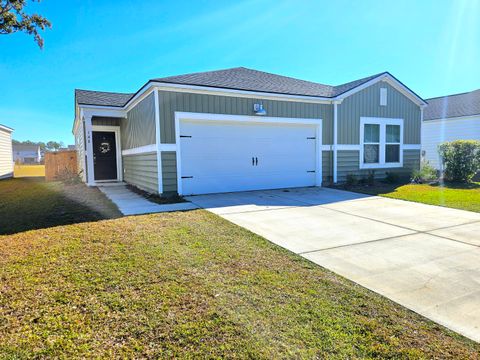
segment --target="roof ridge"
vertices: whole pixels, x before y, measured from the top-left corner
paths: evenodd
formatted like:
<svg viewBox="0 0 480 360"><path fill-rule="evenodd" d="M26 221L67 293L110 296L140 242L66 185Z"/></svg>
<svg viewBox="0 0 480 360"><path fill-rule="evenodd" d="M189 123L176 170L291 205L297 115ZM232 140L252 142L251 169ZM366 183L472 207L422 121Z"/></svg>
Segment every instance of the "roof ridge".
<svg viewBox="0 0 480 360"><path fill-rule="evenodd" d="M104 93L115 94L128 95L135 94L132 92L127 92L129 93L121 92L104 91L98 90L94 90L82 89L76 88L73 90L78 91L84 91L91 92Z"/></svg>

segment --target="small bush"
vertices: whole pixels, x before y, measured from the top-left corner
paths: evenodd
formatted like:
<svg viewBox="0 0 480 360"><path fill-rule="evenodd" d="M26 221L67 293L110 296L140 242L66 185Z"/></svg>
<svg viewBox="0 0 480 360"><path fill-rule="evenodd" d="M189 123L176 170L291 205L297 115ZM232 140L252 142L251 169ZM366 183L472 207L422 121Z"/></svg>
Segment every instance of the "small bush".
<svg viewBox="0 0 480 360"><path fill-rule="evenodd" d="M358 180L356 176L357 175L351 174L347 174L346 179L346 185L349 186L354 186L358 184Z"/></svg>
<svg viewBox="0 0 480 360"><path fill-rule="evenodd" d="M430 165L428 161L422 161L421 165L419 170L413 170L411 178L412 182L420 183L431 182L436 181L438 178L437 174L437 170Z"/></svg>
<svg viewBox="0 0 480 360"><path fill-rule="evenodd" d="M395 184L399 182L399 175L395 173L391 172L387 172L386 174L385 181L386 182L390 184Z"/></svg>
<svg viewBox="0 0 480 360"><path fill-rule="evenodd" d="M60 181L68 185L72 185L77 184L81 182L81 180L78 174L67 168L64 168L57 173L56 180Z"/></svg>
<svg viewBox="0 0 480 360"><path fill-rule="evenodd" d="M366 179L366 183L367 185L371 185L373 186L375 182L375 172L374 170L370 170L367 175Z"/></svg>
<svg viewBox="0 0 480 360"><path fill-rule="evenodd" d="M480 171L480 141L470 140L456 140L458 141L448 142L439 145L439 153L442 158L444 166L444 176L448 181L463 182L470 182L477 172Z"/></svg>

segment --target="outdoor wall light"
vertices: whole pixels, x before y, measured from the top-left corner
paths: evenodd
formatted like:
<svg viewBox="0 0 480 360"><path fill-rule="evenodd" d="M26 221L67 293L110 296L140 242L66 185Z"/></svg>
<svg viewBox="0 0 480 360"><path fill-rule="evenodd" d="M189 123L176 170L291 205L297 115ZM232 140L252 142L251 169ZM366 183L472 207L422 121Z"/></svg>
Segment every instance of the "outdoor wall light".
<svg viewBox="0 0 480 360"><path fill-rule="evenodd" d="M261 103L255 103L253 107L254 113L257 115L261 116L265 116L267 113L265 109L263 108L263 104Z"/></svg>

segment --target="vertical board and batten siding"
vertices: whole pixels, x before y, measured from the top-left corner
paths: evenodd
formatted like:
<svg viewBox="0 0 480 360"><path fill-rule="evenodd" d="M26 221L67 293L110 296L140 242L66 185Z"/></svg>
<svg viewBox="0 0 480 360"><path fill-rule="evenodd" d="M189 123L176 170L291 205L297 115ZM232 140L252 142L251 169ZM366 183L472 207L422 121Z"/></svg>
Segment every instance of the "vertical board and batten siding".
<svg viewBox="0 0 480 360"><path fill-rule="evenodd" d="M420 144L421 114L419 106L413 102L386 82L381 81L372 85L367 88L344 99L342 103L338 106L338 144L360 144L360 117L366 117L397 118L404 119L404 144ZM387 106L380 106L380 88L387 88Z"/></svg>
<svg viewBox="0 0 480 360"><path fill-rule="evenodd" d="M480 140L480 116L476 117L462 118L438 120L427 120L422 123L422 151L424 151L424 157L434 168L439 169L441 168L441 163L438 151L438 145L444 142L458 140Z"/></svg>
<svg viewBox="0 0 480 360"><path fill-rule="evenodd" d="M386 82L379 82L346 98L338 107L338 144L360 145L360 117L396 118L404 120L403 130L404 134L403 143L420 145L421 138L421 114L420 107ZM338 182L344 182L348 173L361 177L368 175L369 169L360 169L360 152L356 150L338 150ZM404 150L403 168L373 169L377 178L384 177L386 172L408 174L414 169L418 169L420 165L420 150ZM380 106L380 88L387 88L387 106Z"/></svg>
<svg viewBox="0 0 480 360"><path fill-rule="evenodd" d="M141 101L127 113L127 118L121 120L121 138L122 150L135 148L156 143L155 105L154 98L154 94L153 92Z"/></svg>
<svg viewBox="0 0 480 360"><path fill-rule="evenodd" d="M147 153L123 156L124 181L148 192L154 193L158 193L158 187L157 156L155 151L151 153Z"/></svg>
<svg viewBox="0 0 480 360"><path fill-rule="evenodd" d="M120 126L121 119L120 118L104 117L98 117L96 116L92 118L92 125L95 126Z"/></svg>
<svg viewBox="0 0 480 360"><path fill-rule="evenodd" d="M175 111L188 112L239 115L245 115L250 116L255 115L253 111L253 104L261 102L267 112L267 116L272 117L303 118L322 119L323 134L322 139L323 144L332 144L333 107L329 104L319 104L287 101L267 100L258 100L251 98L212 95L175 92L159 91L159 105L161 128L161 142L171 144L175 143Z"/></svg>
<svg viewBox="0 0 480 360"><path fill-rule="evenodd" d="M329 144L333 143L333 107L329 104L320 104L270 100L257 100L250 98L245 98L226 96L159 91L159 107L161 134L161 143L174 144L176 140L175 127L175 112L188 112L254 116L253 104L261 101L269 117L305 118L322 119L322 144ZM163 192L177 192L176 165L176 154L172 152L162 152Z"/></svg>
<svg viewBox="0 0 480 360"><path fill-rule="evenodd" d="M13 177L13 160L12 145L12 141L11 132L0 129L0 179L4 178Z"/></svg>
<svg viewBox="0 0 480 360"><path fill-rule="evenodd" d="M128 112L126 118L120 121L121 142L122 150L135 148L156 143L155 104L153 91ZM123 180L128 183L148 192L154 193L158 193L158 175L157 152L151 152L132 155L122 155L123 167Z"/></svg>
<svg viewBox="0 0 480 360"><path fill-rule="evenodd" d="M371 169L359 169L359 151L355 150L342 150L338 152L338 171L337 169L338 182L344 182L348 174L354 175L359 178L366 177L371 171L375 171L375 178L381 179L385 177L387 172L395 173L404 176L409 176L413 170L420 168L420 150L403 150L403 168Z"/></svg>

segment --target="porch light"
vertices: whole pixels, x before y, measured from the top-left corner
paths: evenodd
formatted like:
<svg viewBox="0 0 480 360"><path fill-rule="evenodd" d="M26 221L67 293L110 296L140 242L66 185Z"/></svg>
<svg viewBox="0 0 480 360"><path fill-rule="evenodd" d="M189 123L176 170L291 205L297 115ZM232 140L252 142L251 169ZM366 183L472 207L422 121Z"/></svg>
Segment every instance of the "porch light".
<svg viewBox="0 0 480 360"><path fill-rule="evenodd" d="M263 108L263 104L261 103L255 103L253 109L255 114L261 116L265 116L267 113L265 109Z"/></svg>

